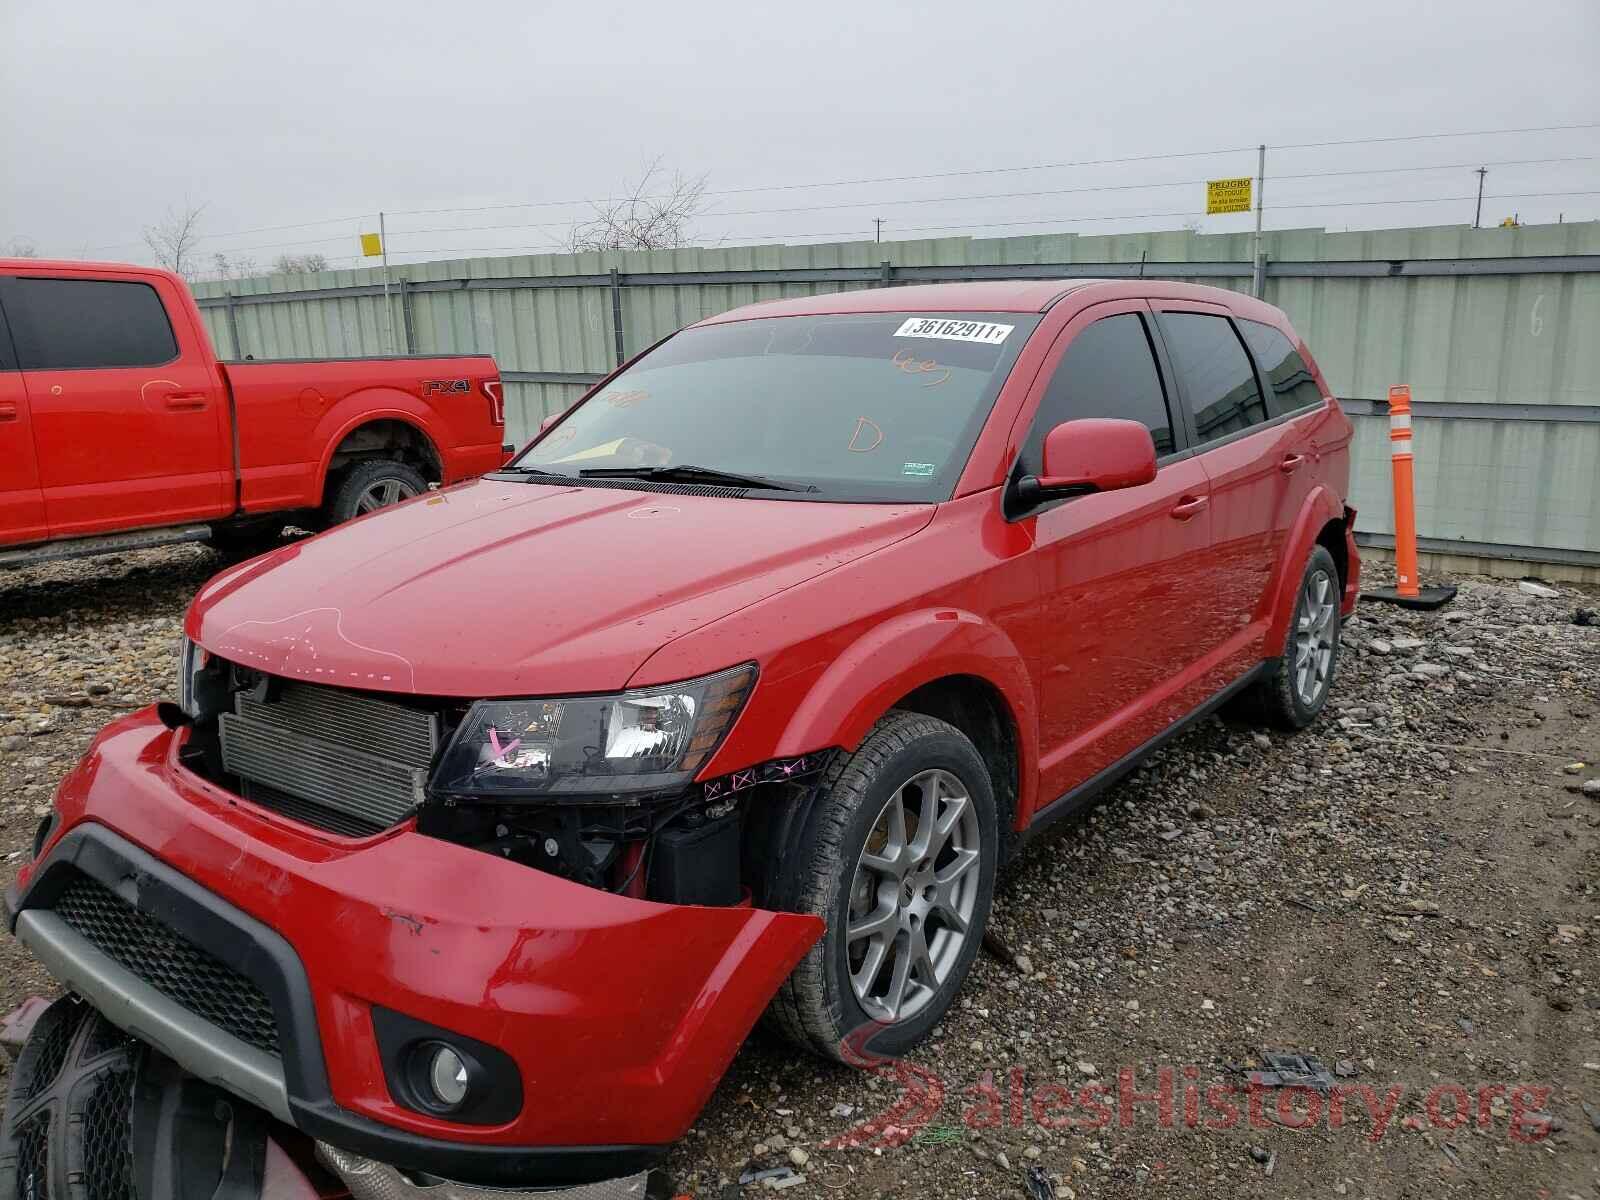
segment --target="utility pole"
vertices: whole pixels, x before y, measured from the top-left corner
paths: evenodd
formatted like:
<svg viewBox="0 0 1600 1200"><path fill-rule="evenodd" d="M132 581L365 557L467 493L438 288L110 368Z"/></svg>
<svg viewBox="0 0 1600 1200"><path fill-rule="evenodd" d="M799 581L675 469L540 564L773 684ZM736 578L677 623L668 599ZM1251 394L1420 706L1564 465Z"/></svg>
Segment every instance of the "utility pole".
<svg viewBox="0 0 1600 1200"><path fill-rule="evenodd" d="M380 244L382 256L382 273L385 325L384 335L387 349L390 354L394 354L393 322L390 301L390 280L387 253L388 248L384 213L380 210Z"/></svg>
<svg viewBox="0 0 1600 1200"><path fill-rule="evenodd" d="M1480 167L1475 171L1478 176L1477 199L1473 227L1476 229L1481 227L1481 212L1485 177L1487 172L1487 167Z"/></svg>
<svg viewBox="0 0 1600 1200"><path fill-rule="evenodd" d="M881 217L875 218L876 234L875 238L876 242L881 243L881 236L883 220Z"/></svg>
<svg viewBox="0 0 1600 1200"><path fill-rule="evenodd" d="M1256 191L1256 213L1252 260L1253 265L1252 280L1252 295L1258 298L1262 295L1264 284L1265 265L1262 255L1261 242L1264 199L1264 184L1266 145L1262 143L1258 148L1258 173Z"/></svg>

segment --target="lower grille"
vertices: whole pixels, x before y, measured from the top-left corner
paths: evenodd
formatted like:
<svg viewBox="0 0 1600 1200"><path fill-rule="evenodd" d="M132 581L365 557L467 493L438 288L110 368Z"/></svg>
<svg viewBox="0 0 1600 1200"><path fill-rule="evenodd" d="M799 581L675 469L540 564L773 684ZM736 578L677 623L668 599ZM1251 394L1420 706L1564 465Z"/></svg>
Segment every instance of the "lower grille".
<svg viewBox="0 0 1600 1200"><path fill-rule="evenodd" d="M271 1002L256 984L150 915L133 907L99 882L81 873L69 883L52 906L61 919L98 949L175 1002L245 1042L275 1056L280 1054L278 1025Z"/></svg>
<svg viewBox="0 0 1600 1200"><path fill-rule="evenodd" d="M383 699L334 688L273 680L263 694L239 692L233 712L220 715L219 726L224 769L243 781L246 797L294 818L349 837L369 834L399 824L421 803L425 781L440 741L437 715Z"/></svg>

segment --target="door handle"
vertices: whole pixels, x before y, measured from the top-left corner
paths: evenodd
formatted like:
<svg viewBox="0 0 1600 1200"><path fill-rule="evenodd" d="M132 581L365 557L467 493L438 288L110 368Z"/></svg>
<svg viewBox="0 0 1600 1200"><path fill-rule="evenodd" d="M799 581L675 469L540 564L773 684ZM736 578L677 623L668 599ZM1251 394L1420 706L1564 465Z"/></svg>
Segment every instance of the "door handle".
<svg viewBox="0 0 1600 1200"><path fill-rule="evenodd" d="M0 421L15 421L18 417L18 409L15 404L7 403L0 403Z"/></svg>
<svg viewBox="0 0 1600 1200"><path fill-rule="evenodd" d="M164 404L167 408L179 411L194 411L203 410L207 405L209 398L205 392L169 393L163 399Z"/></svg>
<svg viewBox="0 0 1600 1200"><path fill-rule="evenodd" d="M1302 454L1293 454L1285 457L1280 463L1279 468L1283 473L1288 474L1292 473L1304 463L1306 456Z"/></svg>
<svg viewBox="0 0 1600 1200"><path fill-rule="evenodd" d="M1209 502L1209 498L1205 496L1194 497L1188 495L1170 510L1170 514L1174 519L1186 521L1199 513L1206 508Z"/></svg>

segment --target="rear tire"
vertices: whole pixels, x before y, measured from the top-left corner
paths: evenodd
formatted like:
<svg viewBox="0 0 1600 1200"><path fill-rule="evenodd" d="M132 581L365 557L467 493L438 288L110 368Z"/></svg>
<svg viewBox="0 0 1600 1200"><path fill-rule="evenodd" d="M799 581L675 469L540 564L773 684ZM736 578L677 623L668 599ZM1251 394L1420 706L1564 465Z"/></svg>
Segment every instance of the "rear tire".
<svg viewBox="0 0 1600 1200"><path fill-rule="evenodd" d="M1256 686L1252 697L1257 715L1274 726L1290 731L1307 727L1325 707L1332 686L1340 648L1342 591L1338 570L1328 549L1315 545L1300 579L1283 654L1269 661L1267 674Z"/></svg>
<svg viewBox="0 0 1600 1200"><path fill-rule="evenodd" d="M821 916L827 929L778 992L768 1012L769 1023L795 1043L827 1058L857 1062L868 1033L874 1053L900 1055L922 1040L940 1020L958 992L978 952L991 904L998 854L997 818L989 770L969 739L951 724L920 714L894 710L880 721L851 756L838 758L824 777L800 844L792 850L799 866L789 909Z"/></svg>
<svg viewBox="0 0 1600 1200"><path fill-rule="evenodd" d="M423 493L428 490L428 482L417 470L402 462L386 459L377 459L357 463L344 474L324 508L325 524L332 526Z"/></svg>

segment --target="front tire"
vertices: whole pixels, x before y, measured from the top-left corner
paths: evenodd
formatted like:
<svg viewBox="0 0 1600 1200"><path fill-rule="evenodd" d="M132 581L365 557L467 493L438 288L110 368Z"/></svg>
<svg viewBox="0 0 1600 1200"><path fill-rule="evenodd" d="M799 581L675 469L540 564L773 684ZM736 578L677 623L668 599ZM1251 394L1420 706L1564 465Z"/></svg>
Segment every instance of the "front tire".
<svg viewBox="0 0 1600 1200"><path fill-rule="evenodd" d="M1256 689L1257 708L1268 723L1288 731L1307 727L1325 707L1332 685L1340 647L1342 589L1338 571L1330 552L1319 544L1314 547L1302 575L1283 653L1269 662L1268 673Z"/></svg>
<svg viewBox="0 0 1600 1200"><path fill-rule="evenodd" d="M769 1012L771 1023L795 1043L825 1057L850 1061L845 1038L880 1025L870 1042L873 1052L898 1056L922 1040L946 1012L976 958L991 905L999 849L996 809L988 768L969 739L950 724L922 714L894 711L877 724L853 755L836 761L825 776L800 845L795 911L814 913L826 922L826 931L780 989Z"/></svg>

